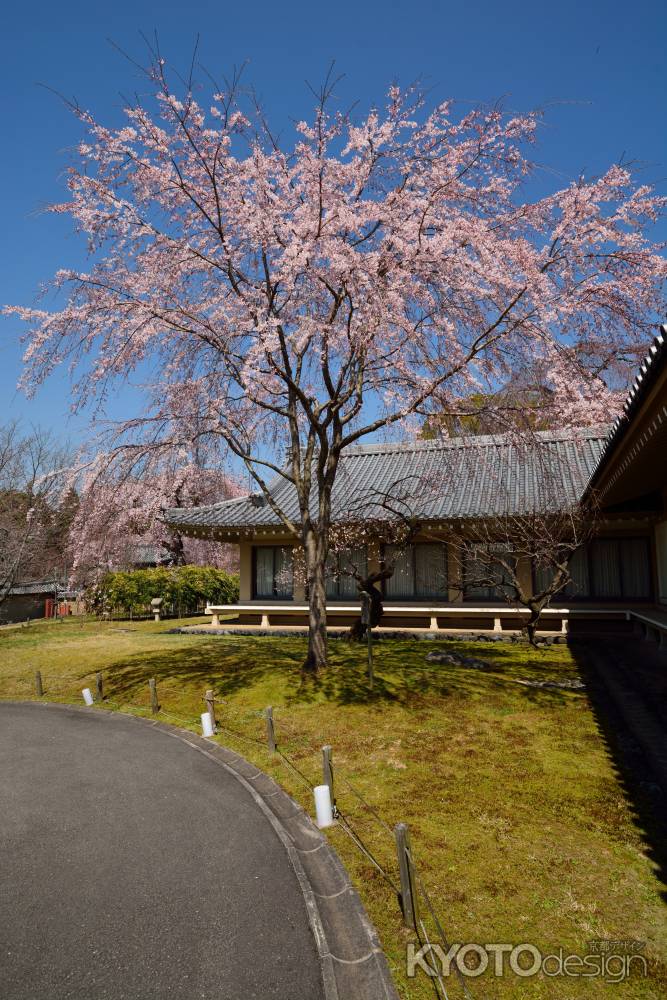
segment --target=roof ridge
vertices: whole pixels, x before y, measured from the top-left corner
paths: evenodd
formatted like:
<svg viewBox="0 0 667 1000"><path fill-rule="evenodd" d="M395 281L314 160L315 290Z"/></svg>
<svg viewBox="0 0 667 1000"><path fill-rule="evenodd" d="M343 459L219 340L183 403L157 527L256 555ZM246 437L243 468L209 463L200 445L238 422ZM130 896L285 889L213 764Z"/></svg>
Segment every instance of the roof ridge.
<svg viewBox="0 0 667 1000"><path fill-rule="evenodd" d="M449 438L420 439L353 445L343 451L342 457L353 455L398 453L416 451L436 451L467 446L474 447L494 445L505 445L521 438L510 431L496 434L471 435L461 435ZM542 441L552 441L575 440L579 437L590 439L603 439L609 435L609 423L538 431L534 432L534 437Z"/></svg>
<svg viewBox="0 0 667 1000"><path fill-rule="evenodd" d="M206 511L223 508L232 504L247 501L257 494L249 493L230 498L207 505L198 505L195 507L173 507L165 510L165 516L173 514L180 511L183 512L195 510L202 511Z"/></svg>
<svg viewBox="0 0 667 1000"><path fill-rule="evenodd" d="M641 403L648 383L650 386L650 377L655 375L657 365L663 363L667 355L667 323L660 325L658 334L654 338L648 351L640 364L638 374L634 380L623 404L622 410L614 421L606 437L605 444L595 468L589 478L584 495L589 491L625 430L630 425L633 412Z"/></svg>

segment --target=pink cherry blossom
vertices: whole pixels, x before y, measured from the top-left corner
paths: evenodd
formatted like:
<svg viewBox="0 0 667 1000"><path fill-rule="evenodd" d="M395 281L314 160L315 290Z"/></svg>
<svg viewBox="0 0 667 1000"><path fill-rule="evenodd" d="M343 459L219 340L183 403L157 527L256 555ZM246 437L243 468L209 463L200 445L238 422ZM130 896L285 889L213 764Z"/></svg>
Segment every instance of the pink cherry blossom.
<svg viewBox="0 0 667 1000"><path fill-rule="evenodd" d="M238 484L225 474L204 469L183 457L183 461L165 461L164 457L152 454L137 467L131 461L121 462L118 455L112 465L103 456L89 468L84 478L80 502L69 533L69 561L73 583L89 585L110 569L130 568L151 554L147 561L161 561L177 564L193 563L210 565L230 571L238 569L236 547L203 539L187 538L165 524L163 514L166 509L213 503L238 495L241 491Z"/></svg>
<svg viewBox="0 0 667 1000"><path fill-rule="evenodd" d="M656 315L663 316L666 261L650 238L650 228L666 201L635 183L627 169L613 165L602 177L578 180L541 198L527 200L526 187L539 120L535 114L506 116L499 107L473 109L460 116L450 102L428 109L418 92L391 87L386 104L358 120L331 110L327 91L309 119L298 124L293 144L279 143L259 112L244 107L235 90L197 100L191 92L174 92L161 59L147 72L157 99L126 107L126 125L108 129L82 108L74 107L85 133L68 175L69 201L53 210L68 213L90 249L90 267L81 273L62 272L55 278L67 301L56 310L12 308L28 324L23 387L32 392L62 362L74 366L74 406L102 405L111 384L133 377L144 379L146 413L117 429L109 448L121 448L127 436L174 447L193 442L214 461L229 451L243 462L279 518L305 548L313 612L310 661L320 665L326 653L323 571L330 520L330 495L342 450L365 436L407 427L416 416L457 409L471 392L491 391L536 366L549 377L553 409L564 424L609 418L617 405L614 391L649 342ZM283 475L299 494L299 518L289 518L266 487L273 474Z"/></svg>

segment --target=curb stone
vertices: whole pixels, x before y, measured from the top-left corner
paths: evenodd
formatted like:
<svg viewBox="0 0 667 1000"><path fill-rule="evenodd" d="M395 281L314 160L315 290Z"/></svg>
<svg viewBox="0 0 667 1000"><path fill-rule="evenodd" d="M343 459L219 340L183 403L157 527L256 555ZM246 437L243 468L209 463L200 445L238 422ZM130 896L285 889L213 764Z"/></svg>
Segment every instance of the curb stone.
<svg viewBox="0 0 667 1000"><path fill-rule="evenodd" d="M177 739L225 770L239 782L258 805L284 846L304 899L304 903L320 962L325 1000L399 1000L379 938L339 856L302 807L267 774L236 752L198 734L161 721L94 706L101 717L126 720L145 725L166 736ZM88 713L92 710L79 705L25 700L13 703Z"/></svg>

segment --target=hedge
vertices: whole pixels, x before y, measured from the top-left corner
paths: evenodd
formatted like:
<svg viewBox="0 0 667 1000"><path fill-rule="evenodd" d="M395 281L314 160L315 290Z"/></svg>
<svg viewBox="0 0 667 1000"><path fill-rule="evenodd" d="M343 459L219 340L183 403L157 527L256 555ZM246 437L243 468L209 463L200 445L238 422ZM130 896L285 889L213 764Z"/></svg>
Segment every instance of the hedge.
<svg viewBox="0 0 667 1000"><path fill-rule="evenodd" d="M150 603L153 598L163 598L162 610L168 613L184 614L195 612L205 603L228 604L239 602L239 576L208 566L185 565L180 567L139 569L125 572L111 572L105 575L98 585L86 594L87 605L94 611L120 611L130 615L150 614Z"/></svg>

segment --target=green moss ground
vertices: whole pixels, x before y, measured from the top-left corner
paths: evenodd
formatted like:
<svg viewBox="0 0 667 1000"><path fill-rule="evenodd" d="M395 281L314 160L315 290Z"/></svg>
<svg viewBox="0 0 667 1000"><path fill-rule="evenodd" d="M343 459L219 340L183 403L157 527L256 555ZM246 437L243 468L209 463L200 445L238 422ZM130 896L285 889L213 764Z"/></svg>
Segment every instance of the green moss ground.
<svg viewBox="0 0 667 1000"><path fill-rule="evenodd" d="M342 783L347 778L378 811L390 827L402 820L410 824L414 854L451 941L533 943L547 952L561 947L583 955L590 938L646 940L652 975L613 985L597 979L489 977L468 981L472 996L556 998L585 997L659 998L667 995L667 925L662 883L585 691L540 690L515 684L517 678L572 679L578 676L574 656L565 645L537 651L501 643L484 645L447 642L384 641L375 648L376 691L369 696L365 675L365 650L342 641L331 642L331 666L318 682L302 685L299 667L304 655L304 639L188 636L168 633L175 623L101 623L70 621L0 630L0 698L34 698L34 671L42 670L46 700L81 703L80 691L102 670L110 708L148 713L148 677L156 676L164 720L195 728L205 688L213 687L220 697L221 740L272 774L312 813L310 791L282 761L265 750L262 709L273 704L279 746L313 784L321 781L321 745L333 745L339 806L392 879L397 877L392 837ZM401 995L412 1000L433 997L433 987L423 975L409 981L405 974L406 934L392 890L339 826L329 832L379 931ZM471 652L493 664L489 671L426 663L425 654L433 648Z"/></svg>

